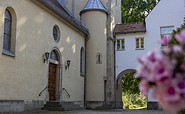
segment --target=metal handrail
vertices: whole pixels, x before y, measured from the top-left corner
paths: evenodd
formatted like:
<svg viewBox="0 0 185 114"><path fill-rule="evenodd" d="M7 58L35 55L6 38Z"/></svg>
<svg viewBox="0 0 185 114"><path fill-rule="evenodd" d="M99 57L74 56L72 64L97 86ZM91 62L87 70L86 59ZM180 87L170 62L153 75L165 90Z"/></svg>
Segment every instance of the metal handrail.
<svg viewBox="0 0 185 114"><path fill-rule="evenodd" d="M41 95L48 87L47 85L39 94L40 97Z"/></svg>
<svg viewBox="0 0 185 114"><path fill-rule="evenodd" d="M70 95L68 91L64 88L62 90L66 91L65 92L68 96L70 99Z"/></svg>

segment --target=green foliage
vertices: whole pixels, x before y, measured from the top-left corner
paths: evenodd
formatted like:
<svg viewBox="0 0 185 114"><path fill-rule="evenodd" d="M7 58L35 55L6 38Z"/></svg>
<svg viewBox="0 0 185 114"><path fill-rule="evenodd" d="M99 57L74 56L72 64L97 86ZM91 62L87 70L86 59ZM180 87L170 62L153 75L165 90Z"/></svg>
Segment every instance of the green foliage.
<svg viewBox="0 0 185 114"><path fill-rule="evenodd" d="M147 102L146 97L142 96L141 96L138 94L123 94L122 99L123 105L123 109L146 109L147 107Z"/></svg>
<svg viewBox="0 0 185 114"><path fill-rule="evenodd" d="M134 72L130 72L123 76L122 81L122 91L123 89L122 101L124 106L122 107L125 109L137 109L146 108L147 106L147 102L146 97L143 96L143 97L139 95L140 93L138 86L139 84L139 79L135 78L134 76Z"/></svg>
<svg viewBox="0 0 185 114"><path fill-rule="evenodd" d="M147 15L147 13L148 15L151 11L156 5L160 0L122 0L122 8L121 6L122 12L122 23L124 23L139 22L143 21Z"/></svg>
<svg viewBox="0 0 185 114"><path fill-rule="evenodd" d="M135 78L134 77L134 73L127 73L124 77L123 75L122 82L122 89L123 93L131 94L135 94L135 93L139 94L140 92L138 88L139 83L139 79Z"/></svg>

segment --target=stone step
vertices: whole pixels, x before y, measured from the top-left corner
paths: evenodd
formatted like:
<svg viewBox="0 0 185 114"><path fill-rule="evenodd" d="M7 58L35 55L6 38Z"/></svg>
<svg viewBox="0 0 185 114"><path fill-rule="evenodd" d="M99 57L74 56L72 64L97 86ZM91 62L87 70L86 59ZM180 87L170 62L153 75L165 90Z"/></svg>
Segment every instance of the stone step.
<svg viewBox="0 0 185 114"><path fill-rule="evenodd" d="M54 111L64 111L64 108L60 107L42 107L41 110L45 110Z"/></svg>
<svg viewBox="0 0 185 114"><path fill-rule="evenodd" d="M66 110L64 111L75 110L81 110L86 108L82 107L78 104L71 103L67 102L63 103L57 102L47 101L45 105L44 103L44 107L40 108L43 110L58 111L62 111Z"/></svg>
<svg viewBox="0 0 185 114"><path fill-rule="evenodd" d="M44 107L62 107L62 104L59 102L46 102L46 104L44 104Z"/></svg>

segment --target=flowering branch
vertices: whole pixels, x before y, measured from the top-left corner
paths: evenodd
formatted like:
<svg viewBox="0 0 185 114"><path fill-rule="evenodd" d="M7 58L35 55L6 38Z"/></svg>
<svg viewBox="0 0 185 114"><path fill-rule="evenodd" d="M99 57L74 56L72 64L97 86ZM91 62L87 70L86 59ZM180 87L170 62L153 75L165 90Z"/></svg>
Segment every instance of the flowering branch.
<svg viewBox="0 0 185 114"><path fill-rule="evenodd" d="M140 90L143 95L147 95L149 90L149 89L153 89L153 97L157 99L158 100L160 105L166 110L170 111L171 112L177 112L183 109L185 109L185 30L180 31L180 33L176 34L175 34L174 38L170 37L162 38L161 43L163 45L168 45L165 49L160 51L160 53L157 53L153 51L151 51L144 57L139 59L139 66L135 77L140 79L140 87L139 85ZM172 45L171 41L172 43L175 39L176 43Z"/></svg>

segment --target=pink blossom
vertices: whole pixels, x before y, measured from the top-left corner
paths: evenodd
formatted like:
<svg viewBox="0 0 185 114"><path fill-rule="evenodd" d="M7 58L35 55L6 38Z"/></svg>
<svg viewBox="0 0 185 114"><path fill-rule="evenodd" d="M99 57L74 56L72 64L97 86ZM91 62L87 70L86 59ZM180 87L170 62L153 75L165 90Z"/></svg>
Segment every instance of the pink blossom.
<svg viewBox="0 0 185 114"><path fill-rule="evenodd" d="M140 83L139 88L141 92L142 95L147 96L149 87L148 81L144 80L143 79Z"/></svg>
<svg viewBox="0 0 185 114"><path fill-rule="evenodd" d="M182 30L180 33L175 35L175 37L177 40L178 41L180 42L178 43L184 44L185 42L185 30Z"/></svg>
<svg viewBox="0 0 185 114"><path fill-rule="evenodd" d="M178 46L180 45L176 45L172 47L172 49L175 55L176 54L183 54L184 53L182 47Z"/></svg>
<svg viewBox="0 0 185 114"><path fill-rule="evenodd" d="M148 55L139 60L140 62L137 74L137 77L143 78L149 81L150 82L162 81L161 79L165 77L171 77L172 73L172 67L169 60L162 55L161 54L157 54L153 51L146 54Z"/></svg>
<svg viewBox="0 0 185 114"><path fill-rule="evenodd" d="M185 82L182 80L177 80L175 84L177 85L175 86L178 93L181 94L185 94Z"/></svg>
<svg viewBox="0 0 185 114"><path fill-rule="evenodd" d="M163 45L168 45L170 41L172 38L171 34L170 36L165 36L161 39L160 43Z"/></svg>
<svg viewBox="0 0 185 114"><path fill-rule="evenodd" d="M176 112L180 111L180 110L185 108L185 100L184 102L185 98L183 101L182 99L175 91L173 87L167 87L159 86L161 87L156 87L152 88L154 89L153 95L155 99L156 98L159 102L160 105L162 106L164 110L171 112Z"/></svg>
<svg viewBox="0 0 185 114"><path fill-rule="evenodd" d="M171 46L166 46L168 47L163 50L159 53L157 53L153 51L148 52L147 55L142 58L139 58L139 64L138 69L136 74L136 78L140 78L141 80L139 86L140 91L143 95L147 95L148 92L151 88L153 91L152 95L157 99L159 103L163 108L164 109L171 112L177 112L183 109L185 109L185 52L185 30L182 30L180 33L175 35L175 37L179 43L179 44L176 45L170 45L171 37L167 39L167 37L162 39L161 42L164 45L169 45Z"/></svg>

